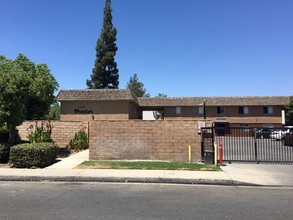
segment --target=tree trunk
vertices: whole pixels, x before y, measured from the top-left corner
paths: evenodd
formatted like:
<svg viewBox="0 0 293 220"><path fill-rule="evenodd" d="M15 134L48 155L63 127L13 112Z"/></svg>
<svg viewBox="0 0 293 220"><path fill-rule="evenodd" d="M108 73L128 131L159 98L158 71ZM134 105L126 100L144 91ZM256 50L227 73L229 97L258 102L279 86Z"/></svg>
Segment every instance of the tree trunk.
<svg viewBox="0 0 293 220"><path fill-rule="evenodd" d="M10 125L9 128L9 136L8 143L11 145L13 145L15 141L16 131L17 133L16 127L12 125Z"/></svg>

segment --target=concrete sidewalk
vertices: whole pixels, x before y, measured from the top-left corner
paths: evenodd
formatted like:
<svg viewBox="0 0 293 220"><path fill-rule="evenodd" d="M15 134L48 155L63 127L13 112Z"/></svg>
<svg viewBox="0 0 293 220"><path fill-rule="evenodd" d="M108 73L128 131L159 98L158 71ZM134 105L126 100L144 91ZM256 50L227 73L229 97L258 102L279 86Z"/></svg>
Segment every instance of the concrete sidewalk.
<svg viewBox="0 0 293 220"><path fill-rule="evenodd" d="M74 168L83 162L89 160L89 149L82 151L78 153L72 155L66 158L64 158L60 159L60 161L44 169L72 169Z"/></svg>
<svg viewBox="0 0 293 220"><path fill-rule="evenodd" d="M272 186L293 186L293 165L271 164L253 164L233 163L226 166L221 167L228 177L230 178L235 182L243 182L257 185Z"/></svg>
<svg viewBox="0 0 293 220"><path fill-rule="evenodd" d="M293 186L293 165L270 165L248 164L230 164L222 167L223 172L203 171L184 171L162 170L124 170L102 169L73 169L79 164L88 159L88 150L86 150L63 159L59 162L51 166L44 169L18 169L4 168L0 169L0 180L5 181L86 181L109 182L129 182L152 183L170 183L193 184L235 185L262 186Z"/></svg>

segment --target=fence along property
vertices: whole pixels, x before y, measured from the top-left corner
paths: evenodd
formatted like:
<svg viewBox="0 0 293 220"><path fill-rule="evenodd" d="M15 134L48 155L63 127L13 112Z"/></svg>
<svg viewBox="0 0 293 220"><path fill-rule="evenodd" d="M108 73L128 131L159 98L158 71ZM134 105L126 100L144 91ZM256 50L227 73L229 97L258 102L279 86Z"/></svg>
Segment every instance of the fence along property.
<svg viewBox="0 0 293 220"><path fill-rule="evenodd" d="M202 158L204 158L204 152L209 151L214 151L214 143L219 144L221 137L223 144L223 161L232 162L230 161L264 162L287 163L293 163L293 146L286 145L283 140L278 140L274 138L273 134L280 132L280 129L271 129L267 130L263 128L232 128L207 127L202 129L201 140L202 154Z"/></svg>

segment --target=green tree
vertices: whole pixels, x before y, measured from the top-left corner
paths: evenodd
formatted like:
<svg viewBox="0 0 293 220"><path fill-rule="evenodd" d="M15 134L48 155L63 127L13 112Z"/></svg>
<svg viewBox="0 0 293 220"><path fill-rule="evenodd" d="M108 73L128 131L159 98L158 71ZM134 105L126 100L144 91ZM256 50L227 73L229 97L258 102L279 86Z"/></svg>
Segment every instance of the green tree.
<svg viewBox="0 0 293 220"><path fill-rule="evenodd" d="M58 84L46 64L35 64L22 54L19 54L15 61L14 60L15 65L19 70L25 74L29 81L28 89L29 93L27 97L26 110L27 108L25 119L30 120L40 119L44 119L50 109L50 105L54 102L55 98L54 93L58 88Z"/></svg>
<svg viewBox="0 0 293 220"><path fill-rule="evenodd" d="M163 93L158 93L158 95L154 97L167 97L167 95Z"/></svg>
<svg viewBox="0 0 293 220"><path fill-rule="evenodd" d="M289 125L293 125L293 96L290 96L289 100L289 104L286 107L286 124Z"/></svg>
<svg viewBox="0 0 293 220"><path fill-rule="evenodd" d="M60 106L58 102L54 102L50 107L48 115L47 114L46 119L51 120L59 120L60 118Z"/></svg>
<svg viewBox="0 0 293 220"><path fill-rule="evenodd" d="M138 80L137 74L133 74L135 75L131 76L129 82L127 84L127 89L129 89L138 97L150 97L150 94L146 92L146 89L144 88L144 84Z"/></svg>
<svg viewBox="0 0 293 220"><path fill-rule="evenodd" d="M19 54L15 60L10 60L0 55L0 123L6 123L10 131L9 142L13 143L16 132L16 126L20 125L25 119L43 119L48 112L51 104L54 100L54 92L58 89L58 84L48 68L45 64L36 65L22 54Z"/></svg>
<svg viewBox="0 0 293 220"><path fill-rule="evenodd" d="M118 49L116 45L116 39L117 31L115 27L113 27L112 21L112 17L111 0L106 0L104 11L103 25L100 37L97 42L96 47L96 58L94 67L91 75L91 79L87 80L86 83L89 89L101 89L108 88L117 89L119 84L119 77L117 65L114 58Z"/></svg>

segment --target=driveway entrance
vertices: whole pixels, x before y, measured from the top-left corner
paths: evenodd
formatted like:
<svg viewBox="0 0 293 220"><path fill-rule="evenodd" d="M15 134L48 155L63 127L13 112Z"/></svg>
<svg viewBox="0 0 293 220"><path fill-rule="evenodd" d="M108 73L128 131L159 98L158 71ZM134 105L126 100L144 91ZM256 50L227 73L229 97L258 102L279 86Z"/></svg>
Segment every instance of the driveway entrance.
<svg viewBox="0 0 293 220"><path fill-rule="evenodd" d="M224 127L211 127L207 128L202 128L201 133L202 155L204 158L204 151L214 151L214 142L219 146L220 141L222 142L223 156L223 161L229 161L227 162L238 161L261 162L286 163L293 163L293 147L285 145L284 141L270 138L270 135L267 136L259 135L259 129L255 128L234 128L230 127L229 129L225 128L225 132L217 132ZM271 131L272 133L278 129L272 129Z"/></svg>

